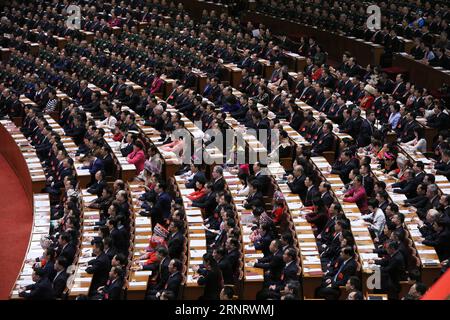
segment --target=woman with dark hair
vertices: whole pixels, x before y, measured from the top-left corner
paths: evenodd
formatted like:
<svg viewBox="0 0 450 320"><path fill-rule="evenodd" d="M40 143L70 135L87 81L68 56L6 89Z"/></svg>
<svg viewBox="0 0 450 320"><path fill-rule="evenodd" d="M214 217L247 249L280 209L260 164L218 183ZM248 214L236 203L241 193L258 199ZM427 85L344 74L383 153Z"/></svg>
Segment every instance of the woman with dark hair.
<svg viewBox="0 0 450 320"><path fill-rule="evenodd" d="M146 161L145 157L144 150L143 152L144 147L142 142L138 140L138 141L134 142L133 146L133 150L127 157L127 159L128 163L133 164L136 166L136 173L138 174L144 169L145 159Z"/></svg>
<svg viewBox="0 0 450 320"><path fill-rule="evenodd" d="M223 286L223 282L222 273L219 267L217 262L214 258L212 254L207 253L203 256L204 268L197 269L200 276L197 281L200 286L204 286L204 291L203 295L198 299L203 300L218 300L219 298L220 292Z"/></svg>
<svg viewBox="0 0 450 320"><path fill-rule="evenodd" d="M423 153L427 151L427 142L425 138L424 131L421 127L417 127L413 130L415 138L412 140L408 142L400 144L404 146L408 147L406 148L414 152L419 152Z"/></svg>

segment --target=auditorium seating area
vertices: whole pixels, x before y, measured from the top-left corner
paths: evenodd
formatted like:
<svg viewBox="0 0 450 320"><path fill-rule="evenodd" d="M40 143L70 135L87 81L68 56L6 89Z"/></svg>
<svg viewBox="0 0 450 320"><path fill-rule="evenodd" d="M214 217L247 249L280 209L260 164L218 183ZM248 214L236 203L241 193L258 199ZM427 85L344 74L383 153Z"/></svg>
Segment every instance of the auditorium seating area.
<svg viewBox="0 0 450 320"><path fill-rule="evenodd" d="M164 1L73 1L81 10L80 30L67 27L68 1L41 1L37 4L15 0L1 8L0 31L0 165L8 165L18 178L29 215L27 224L19 219L1 227L22 230L9 255L23 261L21 267L0 279L0 298L19 300L270 300L419 300L449 268L450 248L450 91L448 26L450 15L446 1L408 2L402 1L374 2L381 6L381 30L367 30L366 4L346 1ZM0 178L0 189L8 184ZM0 214L9 217L0 207Z"/></svg>

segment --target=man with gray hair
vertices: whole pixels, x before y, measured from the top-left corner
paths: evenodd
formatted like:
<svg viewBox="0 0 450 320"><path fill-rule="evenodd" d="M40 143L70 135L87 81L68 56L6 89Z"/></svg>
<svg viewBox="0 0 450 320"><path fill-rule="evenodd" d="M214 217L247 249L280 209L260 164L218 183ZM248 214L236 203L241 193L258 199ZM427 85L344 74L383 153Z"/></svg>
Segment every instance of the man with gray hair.
<svg viewBox="0 0 450 320"><path fill-rule="evenodd" d="M417 219L417 223L421 234L424 238L434 233L433 227L433 223L438 220L441 216L441 213L435 209L429 209L426 215L425 222L421 220Z"/></svg>
<svg viewBox="0 0 450 320"><path fill-rule="evenodd" d="M212 178L213 190L215 192L220 192L224 191L225 187L225 181L223 177L223 168L220 166L215 166L212 172Z"/></svg>
<svg viewBox="0 0 450 320"><path fill-rule="evenodd" d="M427 213L429 209L438 209L440 205L440 201L439 192L438 186L435 184L429 184L427 188L426 197L428 198L428 202L424 209L418 209L417 213L419 217L423 220L425 220L426 216Z"/></svg>

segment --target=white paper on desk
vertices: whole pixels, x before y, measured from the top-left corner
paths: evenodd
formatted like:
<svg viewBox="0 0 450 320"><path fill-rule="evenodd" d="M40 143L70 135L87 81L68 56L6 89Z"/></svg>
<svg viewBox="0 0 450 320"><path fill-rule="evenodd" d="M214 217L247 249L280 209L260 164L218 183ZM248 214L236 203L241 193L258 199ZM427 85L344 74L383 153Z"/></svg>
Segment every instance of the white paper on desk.
<svg viewBox="0 0 450 320"><path fill-rule="evenodd" d="M141 276L150 276L152 274L152 270L139 270L141 271L136 271L135 274Z"/></svg>
<svg viewBox="0 0 450 320"><path fill-rule="evenodd" d="M302 256L314 256L318 255L318 251L316 250L306 251L308 250L302 250L301 253Z"/></svg>
<svg viewBox="0 0 450 320"><path fill-rule="evenodd" d="M199 210L187 210L185 211L187 216L201 216L201 211Z"/></svg>
<svg viewBox="0 0 450 320"><path fill-rule="evenodd" d="M437 175L435 176L435 180L436 182L441 181L443 181L448 182L447 178L445 176L441 175Z"/></svg>
<svg viewBox="0 0 450 320"><path fill-rule="evenodd" d="M190 240L189 243L189 247L192 248L196 248L201 247L199 248L206 247L206 240L204 239L196 239L194 240Z"/></svg>
<svg viewBox="0 0 450 320"><path fill-rule="evenodd" d="M360 253L360 257L361 256L363 260L373 260L378 259L378 254L374 253Z"/></svg>
<svg viewBox="0 0 450 320"><path fill-rule="evenodd" d="M262 258L264 257L263 253L247 253L249 254L245 254L245 258L253 259L257 259Z"/></svg>
<svg viewBox="0 0 450 320"><path fill-rule="evenodd" d="M130 287L145 286L147 285L147 282L145 281L132 281L130 282L129 283Z"/></svg>
<svg viewBox="0 0 450 320"><path fill-rule="evenodd" d="M298 202L296 203L289 202L287 203L290 210L294 210L303 208L303 204ZM300 201L299 198L298 201Z"/></svg>
<svg viewBox="0 0 450 320"><path fill-rule="evenodd" d="M247 275L245 276L246 280L263 280L264 278L264 276L262 275Z"/></svg>
<svg viewBox="0 0 450 320"><path fill-rule="evenodd" d="M305 267L304 270L304 272L321 272L324 271L320 268L309 268Z"/></svg>
<svg viewBox="0 0 450 320"><path fill-rule="evenodd" d="M35 208L40 207L48 207L50 206L50 202L48 201L35 201L34 204Z"/></svg>
<svg viewBox="0 0 450 320"><path fill-rule="evenodd" d="M203 230L204 228L204 226L202 225L194 225L192 226L188 226L190 232L190 230Z"/></svg>
<svg viewBox="0 0 450 320"><path fill-rule="evenodd" d="M351 228L353 232L358 231L367 231L368 229L364 227L353 227Z"/></svg>
<svg viewBox="0 0 450 320"><path fill-rule="evenodd" d="M436 251L434 250L418 250L419 255L422 254L436 254Z"/></svg>
<svg viewBox="0 0 450 320"><path fill-rule="evenodd" d="M17 279L16 284L22 286L26 286L36 283L33 280L29 279L25 280L18 280Z"/></svg>
<svg viewBox="0 0 450 320"><path fill-rule="evenodd" d="M195 260L191 259L190 261L189 259L189 264L192 265L199 265L203 263L203 260Z"/></svg>
<svg viewBox="0 0 450 320"><path fill-rule="evenodd" d="M182 196L186 196L192 193L193 191L194 193L194 189L179 189L180 192Z"/></svg>
<svg viewBox="0 0 450 320"><path fill-rule="evenodd" d="M295 226L295 229L298 230L312 230L311 226Z"/></svg>
<svg viewBox="0 0 450 320"><path fill-rule="evenodd" d="M302 250L306 247L313 247L317 249L317 244L314 242L301 242L299 245L301 250ZM297 237L299 236L298 234Z"/></svg>
<svg viewBox="0 0 450 320"><path fill-rule="evenodd" d="M34 250L30 250L32 251L28 251L27 258L28 259L33 260L37 258L41 257L44 252L43 250L38 250L40 251Z"/></svg>
<svg viewBox="0 0 450 320"><path fill-rule="evenodd" d="M303 260L302 263L304 265L311 265L320 264L320 260L316 261Z"/></svg>
<svg viewBox="0 0 450 320"><path fill-rule="evenodd" d="M296 236L300 239L314 239L314 234L299 234Z"/></svg>
<svg viewBox="0 0 450 320"><path fill-rule="evenodd" d="M366 240L371 240L373 239L369 236L359 236L355 237L355 240L365 241Z"/></svg>
<svg viewBox="0 0 450 320"><path fill-rule="evenodd" d="M190 256L190 257L197 258L202 258L203 256L206 252L206 250L198 249L191 249L189 250Z"/></svg>
<svg viewBox="0 0 450 320"><path fill-rule="evenodd" d="M203 218L200 216L186 216L188 223L203 223Z"/></svg>
<svg viewBox="0 0 450 320"><path fill-rule="evenodd" d="M369 249L374 249L374 245L358 245L358 249L364 250L368 249L371 250Z"/></svg>
<svg viewBox="0 0 450 320"><path fill-rule="evenodd" d="M189 236L191 238L204 238L205 236L204 234L200 233L190 233Z"/></svg>

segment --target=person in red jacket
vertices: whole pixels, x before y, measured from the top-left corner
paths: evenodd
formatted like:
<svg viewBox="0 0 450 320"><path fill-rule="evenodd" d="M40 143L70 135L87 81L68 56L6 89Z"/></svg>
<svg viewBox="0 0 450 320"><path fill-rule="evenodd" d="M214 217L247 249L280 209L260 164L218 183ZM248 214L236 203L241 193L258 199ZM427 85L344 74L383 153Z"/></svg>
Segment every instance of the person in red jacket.
<svg viewBox="0 0 450 320"><path fill-rule="evenodd" d="M136 166L136 173L139 174L144 168L145 159L145 155L143 149L143 143L140 141L136 141L133 146L133 150L127 157L127 159L128 163L133 164Z"/></svg>
<svg viewBox="0 0 450 320"><path fill-rule="evenodd" d="M207 193L205 186L205 182L203 181L197 180L196 183L196 189L198 190L193 192L187 196L191 201L196 201L203 198Z"/></svg>
<svg viewBox="0 0 450 320"><path fill-rule="evenodd" d="M374 101L374 95L376 90L373 86L369 85L366 85L364 88L364 97L361 99L360 106L361 109L366 110L372 109L372 108Z"/></svg>

